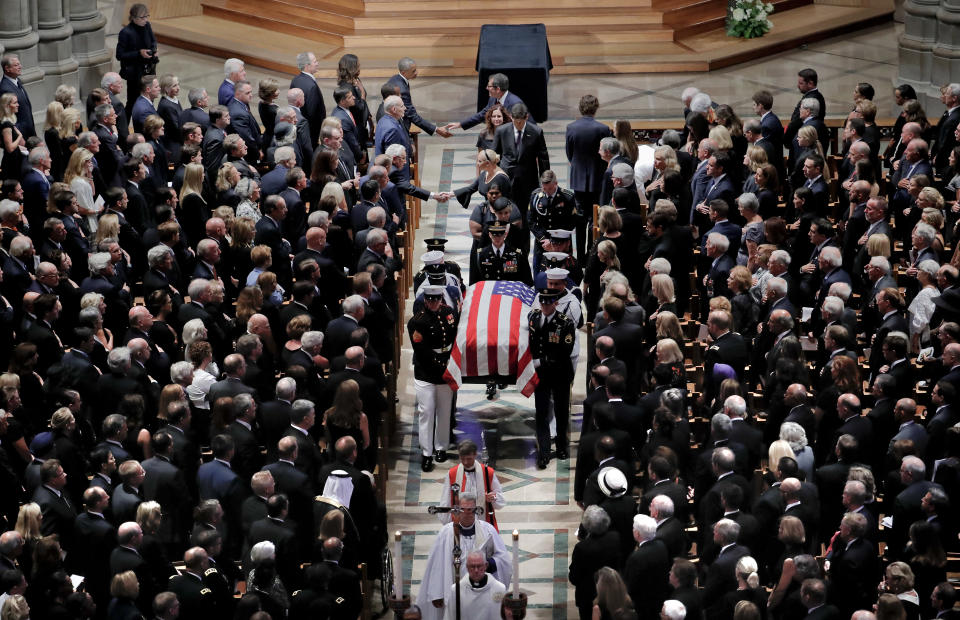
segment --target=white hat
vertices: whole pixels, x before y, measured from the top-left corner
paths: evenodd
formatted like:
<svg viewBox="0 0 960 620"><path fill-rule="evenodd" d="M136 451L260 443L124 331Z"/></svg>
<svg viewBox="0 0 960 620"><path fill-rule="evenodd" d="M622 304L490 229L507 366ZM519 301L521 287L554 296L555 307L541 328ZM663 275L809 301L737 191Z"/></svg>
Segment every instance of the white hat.
<svg viewBox="0 0 960 620"><path fill-rule="evenodd" d="M426 252L422 256L422 260L425 265L440 264L444 263L444 253L440 251L435 250Z"/></svg>
<svg viewBox="0 0 960 620"><path fill-rule="evenodd" d="M551 238L566 239L571 239L573 232L572 230L555 229L553 230L547 230L548 234Z"/></svg>
<svg viewBox="0 0 960 620"><path fill-rule="evenodd" d="M546 275L548 279L561 280L566 280L570 272L566 269L560 268L551 268L546 270Z"/></svg>
<svg viewBox="0 0 960 620"><path fill-rule="evenodd" d="M428 284L422 288L422 293L425 297L428 296L437 296L442 297L444 292L444 286L440 285L430 285Z"/></svg>
<svg viewBox="0 0 960 620"><path fill-rule="evenodd" d="M626 477L622 471L615 467L608 466L601 469L598 475L598 483L601 490L607 497L619 497L625 494L628 489L627 481Z"/></svg>

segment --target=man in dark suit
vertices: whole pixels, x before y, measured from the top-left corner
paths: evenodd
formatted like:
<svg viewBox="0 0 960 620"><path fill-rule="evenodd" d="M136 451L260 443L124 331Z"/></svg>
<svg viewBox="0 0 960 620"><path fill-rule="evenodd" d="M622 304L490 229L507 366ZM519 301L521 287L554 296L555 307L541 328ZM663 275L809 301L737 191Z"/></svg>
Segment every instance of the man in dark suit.
<svg viewBox="0 0 960 620"><path fill-rule="evenodd" d="M169 550L179 545L181 533L186 531L189 523L191 506L193 502L182 471L171 462L173 446L173 440L168 432L159 431L151 437L152 457L143 461L141 465L145 473L141 489L145 501L155 501L159 503L165 517L161 523L160 538Z"/></svg>
<svg viewBox="0 0 960 620"><path fill-rule="evenodd" d="M145 472L140 464L134 460L128 460L121 463L118 467L118 472L121 482L114 488L110 505L114 520L119 523L130 521L135 521L138 506L144 501L140 489L145 476Z"/></svg>
<svg viewBox="0 0 960 620"><path fill-rule="evenodd" d="M158 114L153 102L160 94L160 88L156 75L144 75L140 81L139 95L133 105L131 112L131 119L134 132L143 134L143 124L148 116Z"/></svg>
<svg viewBox="0 0 960 620"><path fill-rule="evenodd" d="M520 98L509 90L509 77L502 73L494 73L489 76L486 89L490 97L485 107L472 116L458 122L447 124L446 129L461 128L466 130L485 122L486 115L493 106L499 104L508 111L517 103L523 103Z"/></svg>
<svg viewBox="0 0 960 620"><path fill-rule="evenodd" d="M230 132L239 134L247 147L246 161L253 165L259 161L261 153L260 146L262 138L259 124L251 113L249 105L253 95L252 86L249 82L242 80L236 83L234 96L227 105L230 116Z"/></svg>
<svg viewBox="0 0 960 620"><path fill-rule="evenodd" d="M409 162L405 159L411 156L411 149L408 132L404 123L405 106L403 101L397 94L386 98L384 102L384 115L377 123L375 134L375 155L379 156L386 153L388 146L398 144L404 147L406 153L402 167L402 179L409 181L411 177L409 170ZM393 166L396 170L396 161Z"/></svg>
<svg viewBox="0 0 960 620"><path fill-rule="evenodd" d="M754 112L760 116L760 123L763 140L771 142L776 157L769 161L781 172L783 168L783 151L784 129L780 120L772 110L773 102L773 95L764 89L753 94Z"/></svg>
<svg viewBox="0 0 960 620"><path fill-rule="evenodd" d="M750 554L750 550L746 547L737 543L740 533L740 525L729 519L721 519L713 525L712 534L713 543L720 547L717 557L708 567L704 584L703 595L704 606L708 607L718 602L725 593L735 590L737 586L736 571L736 565L741 558Z"/></svg>
<svg viewBox="0 0 960 620"><path fill-rule="evenodd" d="M613 427L629 434L634 453L639 455L646 440L646 428L649 428L650 420L644 418L642 410L638 407L624 402L626 387L626 376L621 374L612 374L605 380L605 386L607 397L607 402L598 404L594 410L594 416L606 416L611 422Z"/></svg>
<svg viewBox="0 0 960 620"><path fill-rule="evenodd" d="M254 426L256 418L257 408L256 402L249 393L240 393L233 396L233 411L235 419L227 428L227 432L234 440L235 449L234 468L241 481L248 481L255 472L260 470L264 463L260 448L260 440L255 431Z"/></svg>
<svg viewBox="0 0 960 620"><path fill-rule="evenodd" d="M496 129L494 140L494 150L501 156L500 167L510 176L512 187L512 196L521 213L522 221L526 222L526 213L530 195L539 185L540 174L550 169L549 158L542 130L531 122L528 122L529 114L525 105L520 103L514 105L510 111L513 118L512 124L505 124Z"/></svg>
<svg viewBox="0 0 960 620"><path fill-rule="evenodd" d="M251 524L246 543L250 548L262 541L268 541L274 544L275 548L277 574L285 584L289 584L293 587L300 582L300 565L301 555L293 526L286 518L289 511L289 499L282 493L271 496L267 502L267 517Z"/></svg>
<svg viewBox="0 0 960 620"><path fill-rule="evenodd" d="M205 169L208 186L212 188L216 179L217 173L225 157L223 143L226 136L226 130L231 122L231 114L228 107L224 105L216 105L209 108L209 127L205 132L201 147L202 153L202 159Z"/></svg>
<svg viewBox="0 0 960 620"><path fill-rule="evenodd" d="M164 584L165 588L176 596L175 600L179 603L180 613L183 617L202 618L213 618L221 615L224 610L217 609L216 602L216 595L213 589L206 587L205 576L210 570L210 559L207 552L199 546L188 549L184 554L184 567L183 571L169 578L168 584Z"/></svg>
<svg viewBox="0 0 960 620"><path fill-rule="evenodd" d="M323 459L316 441L312 439L309 433L315 422L315 410L313 402L303 399L298 399L291 404L291 423L284 435L286 437L294 437L297 442L297 452L296 467L308 475L309 479L315 483Z"/></svg>
<svg viewBox="0 0 960 620"><path fill-rule="evenodd" d="M124 522L118 527L117 536L117 545L110 554L109 565L111 577L127 571L134 571L139 584L139 593L136 599L137 608L146 613L152 609L153 598L165 584L157 584L155 577L154 567L150 566L140 553L140 549L143 539L143 534L139 525L135 522Z"/></svg>
<svg viewBox="0 0 960 620"><path fill-rule="evenodd" d="M304 97L304 103L301 109L309 124L310 130L310 144L317 145L322 121L327 115L324 99L316 80L315 75L319 64L314 53L310 52L305 52L297 55L297 64L300 71L291 81L290 88L297 88L303 91Z"/></svg>
<svg viewBox="0 0 960 620"><path fill-rule="evenodd" d="M342 307L343 314L329 322L325 331L322 353L326 358L331 360L343 354L350 345L351 334L359 327L359 323L363 320L365 307L363 300L359 295L353 295L343 300Z"/></svg>
<svg viewBox="0 0 960 620"><path fill-rule="evenodd" d="M728 447L722 446L713 449L710 460L713 477L716 481L711 485L700 483L695 494L695 500L699 494L698 507L698 522L704 532L708 531L710 524L715 523L723 517L724 512L722 500L722 493L725 488L732 485L740 487L744 493L744 497L748 497L751 489L743 476L735 472L736 460L733 450Z"/></svg>
<svg viewBox="0 0 960 620"><path fill-rule="evenodd" d="M110 556L117 543L116 531L113 525L103 516L109 505L109 496L101 487L90 487L84 493L84 511L75 518L74 529L76 536L76 547L70 557L75 563L73 570L83 575L86 589L96 601L109 599L110 574L109 567Z"/></svg>
<svg viewBox="0 0 960 620"><path fill-rule="evenodd" d="M866 517L859 513L849 513L843 516L838 533L830 545L831 549L827 556L830 566L828 584L828 600L837 607L844 618L858 609L869 609L878 584L880 573L876 545L865 538L867 523Z"/></svg>
<svg viewBox="0 0 960 620"><path fill-rule="evenodd" d="M657 538L657 523L654 518L646 515L637 515L634 519L633 529L634 537L638 544L637 549L627 558L623 573L624 581L632 598L636 603L637 616L645 620L654 620L659 617L659 611L668 593L668 575L671 562L667 547L661 539Z"/></svg>
<svg viewBox="0 0 960 620"><path fill-rule="evenodd" d="M245 65L242 60L235 58L229 58L224 63L224 71L225 77L218 90L218 104L226 106L233 97L235 93L235 87L238 82L246 79Z"/></svg>
<svg viewBox="0 0 960 620"><path fill-rule="evenodd" d="M337 104L331 115L340 120L343 133L343 139L346 146L350 151L356 163L361 164L365 161L366 152L359 140L359 130L350 108L354 106L356 102L352 87L348 86L338 86L334 92L334 99Z"/></svg>
<svg viewBox="0 0 960 620"><path fill-rule="evenodd" d="M410 81L418 76L417 64L412 58L404 57L398 61L398 73L393 76L386 82L385 86L393 87L401 98L405 108L403 119L403 125L405 132L409 132L410 124L416 125L429 135L437 134L445 138L451 135L447 127L439 127L420 116L412 102L410 91Z"/></svg>
<svg viewBox="0 0 960 620"><path fill-rule="evenodd" d="M819 108L817 112L814 116L821 121L825 118L825 101L823 96L817 88L818 78L816 71L812 69L806 68L798 72L797 86L802 96L801 100L797 104L792 114L790 122L783 134L784 144L790 144L794 139L799 129L803 124L803 120L801 117L801 106L803 99L812 98L819 102Z"/></svg>
<svg viewBox="0 0 960 620"><path fill-rule="evenodd" d="M724 400L723 411L732 420L728 436L731 442L738 443L746 448L749 458L747 466L751 472L759 467L761 457L765 454L762 431L753 427L746 419L747 413L746 401L740 395L733 395Z"/></svg>
<svg viewBox="0 0 960 620"><path fill-rule="evenodd" d="M938 484L925 480L926 470L925 465L921 459L915 456L905 456L902 461L900 467L900 480L905 488L896 496L893 509L894 524L888 536L887 555L894 559L900 559L904 557L906 544L909 539L908 534L910 525L915 521L927 518L921 507L922 499L931 488L941 488Z"/></svg>
<svg viewBox="0 0 960 620"><path fill-rule="evenodd" d="M608 336L613 340L614 350L620 353L620 358L626 366L627 376L625 377L629 385L636 380L638 371L639 353L642 347L643 337L643 330L640 326L624 321L626 307L623 301L617 298L610 298L604 304L603 308L604 314L608 321L608 325L594 335L594 343L601 337ZM595 345L588 348L590 355L588 362L592 367L598 360Z"/></svg>
<svg viewBox="0 0 960 620"><path fill-rule="evenodd" d="M903 295L895 288L890 287L881 291L875 297L876 312L881 318L880 324L873 333L871 351L869 363L872 376L880 375L880 369L885 363L882 346L884 341L889 334L894 331L909 333L908 323L901 313L905 305Z"/></svg>
<svg viewBox="0 0 960 620"><path fill-rule="evenodd" d="M647 479L651 484L643 494L640 501L638 512L643 513L649 513L649 508L654 498L658 495L665 495L671 498L674 508L674 513L677 519L684 523L688 522L688 513L687 490L676 481L676 468L669 460L661 456L653 456L647 464Z"/></svg>
<svg viewBox="0 0 960 620"><path fill-rule="evenodd" d="M30 222L42 222L46 216L46 206L52 180L49 176L52 164L49 149L43 145L32 148L27 158L29 168L20 178L20 182L23 193L24 214ZM33 234L35 239L39 239L43 231L34 229Z"/></svg>
<svg viewBox="0 0 960 620"><path fill-rule="evenodd" d="M203 88L193 88L188 91L187 97L190 107L181 112L181 127L188 122L192 122L198 124L201 128L201 130L204 134L210 126L210 119L208 110L209 98L207 91Z"/></svg>
<svg viewBox="0 0 960 620"><path fill-rule="evenodd" d="M946 109L936 127L936 136L931 153L933 157L934 166L939 176L943 177L947 174L949 166L949 156L956 143L955 132L960 122L960 87L956 84L950 84L942 90L941 99ZM0 85L0 92L4 91Z"/></svg>
<svg viewBox="0 0 960 620"><path fill-rule="evenodd" d="M21 62L17 54L7 53L0 60L0 67L4 73L0 81L0 94L12 94L16 96L19 104L19 108L16 114L17 118L16 127L22 133L24 140L36 136L32 106L29 96L23 86L20 76L23 70Z"/></svg>
<svg viewBox="0 0 960 620"><path fill-rule="evenodd" d="M242 503L249 492L248 484L234 472L230 463L235 454L235 445L232 437L226 433L211 438L211 447L213 454L213 460L200 466L197 473L197 482L200 500L217 499L223 508L227 527L226 545L233 553L240 549L242 534L242 528L240 520Z"/></svg>
<svg viewBox="0 0 960 620"><path fill-rule="evenodd" d="M584 512L578 532L578 541L572 552L568 578L575 589L575 601L579 611L581 620L589 620L592 616L593 602L596 597L596 587L594 578L596 571L605 566L618 571L623 561L620 555L620 543L618 533L609 528L610 518L600 506L590 506Z"/></svg>
<svg viewBox="0 0 960 620"><path fill-rule="evenodd" d="M167 424L158 430L171 436L172 444L170 455L171 462L183 472L184 478L193 495L197 495L196 475L200 459L200 449L187 433L191 423L190 407L184 403L179 402L170 404L167 413Z"/></svg>
<svg viewBox="0 0 960 620"><path fill-rule="evenodd" d="M295 461L299 459L297 439L292 436L285 436L278 443L278 460L264 467L263 471L270 472L275 482L276 491L286 495L290 501L290 514L292 519L308 532L313 530L313 514L312 503L314 498L316 482L315 478L311 478L303 471L295 466Z"/></svg>
<svg viewBox="0 0 960 620"><path fill-rule="evenodd" d="M659 495L654 497L649 506L649 514L657 522L657 532L656 537L664 542L670 558L683 557L689 548L689 542L684 531L684 525L674 515L674 505L672 499L666 495Z"/></svg>
<svg viewBox="0 0 960 620"><path fill-rule="evenodd" d="M727 212L722 219L726 219L728 213L735 203L736 196L739 195L730 176L730 171L734 169L734 163L729 156L723 153L718 153L709 157L706 164L705 171L706 176L704 190L700 197L700 202L694 205L694 210L701 215L699 219L694 217L694 222L701 221L703 215L709 216L715 228L717 221L711 211L715 200L722 200L727 206ZM736 243L732 243L731 247L739 248L739 232L736 237ZM736 248L732 254L736 256Z"/></svg>
<svg viewBox="0 0 960 620"><path fill-rule="evenodd" d="M255 245L268 245L271 249L273 269L278 277L278 281L284 286L289 288L292 283L292 272L289 261L291 246L289 241L283 237L281 225L287 213L287 207L285 201L280 196L270 196L265 199L262 209L263 216L256 225Z"/></svg>
<svg viewBox="0 0 960 620"><path fill-rule="evenodd" d="M278 381L275 388L276 399L263 403L259 408L260 419L264 443L266 447L268 461L275 461L277 454L277 443L283 436L290 424L291 405L296 396L296 381L288 376Z"/></svg>
<svg viewBox="0 0 960 620"><path fill-rule="evenodd" d="M840 620L846 616L843 616L835 605L827 603L827 589L825 583L820 579L809 578L803 581L800 592L800 598L803 605L807 610L806 620Z"/></svg>
<svg viewBox="0 0 960 620"><path fill-rule="evenodd" d="M579 107L581 117L568 125L566 129L566 155L570 165L569 176L569 187L573 190L580 217L577 222L577 256L580 261L584 259L587 225L592 222L593 205L599 204L599 194L607 165L599 154L601 139L614 136L609 126L593 119L599 107L598 99L590 93L580 98Z"/></svg>

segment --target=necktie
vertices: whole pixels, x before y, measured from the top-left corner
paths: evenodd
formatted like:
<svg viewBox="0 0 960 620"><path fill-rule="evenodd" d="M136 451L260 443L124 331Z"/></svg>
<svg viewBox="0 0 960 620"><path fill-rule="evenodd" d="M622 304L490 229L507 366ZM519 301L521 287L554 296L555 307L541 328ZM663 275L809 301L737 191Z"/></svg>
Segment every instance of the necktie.
<svg viewBox="0 0 960 620"><path fill-rule="evenodd" d="M517 131L516 136L515 144L518 151L521 143L522 137L522 131Z"/></svg>
<svg viewBox="0 0 960 620"><path fill-rule="evenodd" d="M215 266L213 264L211 267L211 271L213 275L213 279L216 280L218 280L217 270Z"/></svg>

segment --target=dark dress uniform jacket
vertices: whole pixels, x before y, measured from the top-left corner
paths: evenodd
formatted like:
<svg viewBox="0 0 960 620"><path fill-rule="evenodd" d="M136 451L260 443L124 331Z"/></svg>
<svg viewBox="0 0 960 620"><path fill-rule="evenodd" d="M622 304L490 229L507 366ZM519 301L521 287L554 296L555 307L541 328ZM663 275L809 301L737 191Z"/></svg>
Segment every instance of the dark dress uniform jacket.
<svg viewBox="0 0 960 620"><path fill-rule="evenodd" d="M529 329L529 348L532 358L541 360L538 370L540 381L563 382L567 383L573 378L574 368L570 357L575 339L576 326L570 318L557 310L544 325L540 325L543 314L538 308L528 313Z"/></svg>
<svg viewBox="0 0 960 620"><path fill-rule="evenodd" d="M486 280L509 280L522 282L530 286L533 282L531 270L524 253L508 244L504 244L502 255L498 255L492 244L478 251L477 261L478 267L476 276L471 275L471 284Z"/></svg>
<svg viewBox="0 0 960 620"><path fill-rule="evenodd" d="M448 306L442 305L437 313L424 309L409 320L407 326L414 353L414 369L415 379L439 385L444 383L443 376L457 332L457 322L453 310Z"/></svg>
<svg viewBox="0 0 960 620"><path fill-rule="evenodd" d="M542 189L533 190L529 198L528 225L538 242L547 235L549 230L573 230L576 224L576 205L573 192L567 189L558 188L556 193L549 199Z"/></svg>

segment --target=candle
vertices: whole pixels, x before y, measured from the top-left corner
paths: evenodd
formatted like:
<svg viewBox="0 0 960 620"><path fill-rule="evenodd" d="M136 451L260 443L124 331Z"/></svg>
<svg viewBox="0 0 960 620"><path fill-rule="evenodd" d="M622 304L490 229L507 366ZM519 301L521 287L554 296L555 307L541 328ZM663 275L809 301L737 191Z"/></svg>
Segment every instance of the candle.
<svg viewBox="0 0 960 620"><path fill-rule="evenodd" d="M396 530L395 535L394 568L394 597L397 599L402 599L403 595L402 554L401 532Z"/></svg>
<svg viewBox="0 0 960 620"><path fill-rule="evenodd" d="M518 545L519 534L518 530L514 530L512 534L513 542L512 566L513 570L513 597L519 600L520 596L519 584L520 580L519 571L519 543Z"/></svg>

